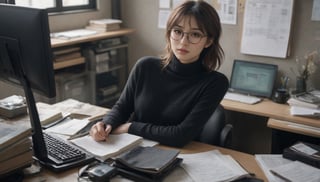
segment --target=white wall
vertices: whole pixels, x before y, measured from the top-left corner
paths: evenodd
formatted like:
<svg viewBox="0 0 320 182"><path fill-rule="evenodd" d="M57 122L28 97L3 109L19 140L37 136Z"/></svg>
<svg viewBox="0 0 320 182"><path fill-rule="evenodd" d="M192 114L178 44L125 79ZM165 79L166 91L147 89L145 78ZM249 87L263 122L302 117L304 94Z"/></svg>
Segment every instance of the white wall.
<svg viewBox="0 0 320 182"><path fill-rule="evenodd" d="M295 56L303 56L308 52L315 50L320 51L320 21L311 21L311 13L313 0L296 0L295 3L293 20L291 50L290 48L291 55L285 59L281 59L268 57L245 55L240 53L240 46L243 17L244 11L239 8L238 15L238 20L237 25L223 25L223 33L221 41L222 46L225 52L225 61L220 70L229 77L230 77L233 62L234 59L253 60L252 61L276 64L279 66L279 76L286 75L290 77L289 86L291 87L295 87L295 76L290 69L291 67L295 69L296 68L295 61ZM124 21L127 26L136 29L136 33L131 38L129 53L130 53L130 65L132 66L136 60L142 56L149 55L158 55L164 49L164 30L157 28L159 7L158 1L142 0L122 0L122 16ZM318 89L320 89L320 66L317 71L310 80L309 85ZM246 2L243 0L239 1L240 2ZM279 79L276 83L279 84Z"/></svg>

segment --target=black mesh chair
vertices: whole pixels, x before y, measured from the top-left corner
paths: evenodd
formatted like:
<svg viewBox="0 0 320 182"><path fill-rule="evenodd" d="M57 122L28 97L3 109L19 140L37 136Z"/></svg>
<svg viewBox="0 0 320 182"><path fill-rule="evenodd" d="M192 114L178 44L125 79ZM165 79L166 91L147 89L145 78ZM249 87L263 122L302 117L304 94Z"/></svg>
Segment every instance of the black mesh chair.
<svg viewBox="0 0 320 182"><path fill-rule="evenodd" d="M196 141L213 145L230 148L232 136L232 130L233 126L230 124L226 124L225 110L224 109L222 105L219 105L215 111L211 116L205 125L202 131L198 137L197 136Z"/></svg>

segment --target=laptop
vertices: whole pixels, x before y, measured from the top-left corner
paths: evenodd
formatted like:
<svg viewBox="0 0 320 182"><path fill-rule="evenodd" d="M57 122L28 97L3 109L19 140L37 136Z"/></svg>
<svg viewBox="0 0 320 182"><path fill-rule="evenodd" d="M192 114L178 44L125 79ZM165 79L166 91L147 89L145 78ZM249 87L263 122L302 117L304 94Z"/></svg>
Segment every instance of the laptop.
<svg viewBox="0 0 320 182"><path fill-rule="evenodd" d="M230 81L229 92L233 92L260 97L269 98L272 96L273 89L277 74L278 69L277 65L262 63L253 62L241 60L234 60Z"/></svg>

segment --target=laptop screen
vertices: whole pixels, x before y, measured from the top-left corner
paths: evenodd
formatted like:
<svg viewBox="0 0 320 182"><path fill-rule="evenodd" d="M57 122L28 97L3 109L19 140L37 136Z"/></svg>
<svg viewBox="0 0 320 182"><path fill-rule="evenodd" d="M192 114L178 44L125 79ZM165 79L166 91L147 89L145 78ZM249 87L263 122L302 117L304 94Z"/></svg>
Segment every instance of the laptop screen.
<svg viewBox="0 0 320 182"><path fill-rule="evenodd" d="M277 74L278 66L276 65L261 63L245 61L241 60L234 60L232 72L230 82L230 91L237 92L257 96L267 97L271 97L275 80Z"/></svg>

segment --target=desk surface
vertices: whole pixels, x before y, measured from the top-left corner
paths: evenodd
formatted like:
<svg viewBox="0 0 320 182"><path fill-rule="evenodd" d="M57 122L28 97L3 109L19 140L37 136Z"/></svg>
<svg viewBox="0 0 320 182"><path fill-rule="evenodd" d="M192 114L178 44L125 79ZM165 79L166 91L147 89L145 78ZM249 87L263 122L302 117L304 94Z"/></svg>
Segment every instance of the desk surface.
<svg viewBox="0 0 320 182"><path fill-rule="evenodd" d="M95 34L93 35L75 38L64 40L53 38L51 40L51 47L54 48L65 46L78 44L88 42L105 39L114 37L126 35L130 34L134 32L134 29L127 28L124 28L114 31L107 32Z"/></svg>
<svg viewBox="0 0 320 182"><path fill-rule="evenodd" d="M224 108L228 110L246 113L255 115L262 116L279 120L289 121L292 122L309 126L320 128L320 121L319 119L304 117L294 116L290 114L290 106L286 104L280 104L273 102L272 101L268 99L264 99L262 102L252 105L242 103L228 100L224 99L221 103L224 107Z"/></svg>
<svg viewBox="0 0 320 182"><path fill-rule="evenodd" d="M215 149L218 149L221 153L230 155L236 160L248 171L255 174L258 178L262 179L267 182L267 179L263 172L258 165L253 155L248 154L228 149L214 146L201 143L197 142L191 142L191 143L185 146L181 151L181 153L194 153L203 152ZM31 177L27 177L24 181L26 182L37 181L47 181L47 182L60 180L59 181L61 182L68 181L76 181L77 179L78 172L78 168L76 168L60 173L56 173L46 170L43 171L39 174ZM167 148L169 147L166 147L162 146L162 147Z"/></svg>

